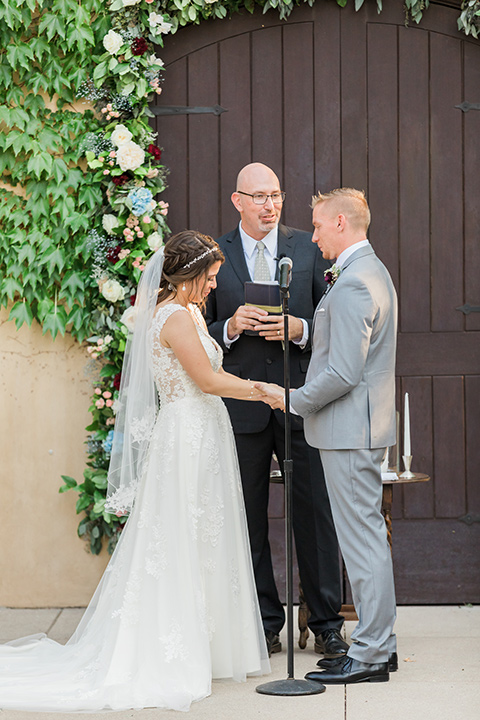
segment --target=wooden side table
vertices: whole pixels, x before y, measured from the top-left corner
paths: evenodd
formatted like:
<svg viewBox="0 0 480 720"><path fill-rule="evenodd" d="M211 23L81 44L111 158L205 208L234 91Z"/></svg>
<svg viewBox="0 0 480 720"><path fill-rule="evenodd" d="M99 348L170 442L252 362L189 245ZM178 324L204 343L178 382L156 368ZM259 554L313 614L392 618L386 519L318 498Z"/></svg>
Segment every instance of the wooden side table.
<svg viewBox="0 0 480 720"><path fill-rule="evenodd" d="M382 497L382 513L385 519L388 540L391 550L392 548L392 519L391 515L393 495L393 486L429 481L431 479L428 475L421 473L414 473L414 478L403 478L399 475L396 480L391 479L382 481L383 486Z"/></svg>

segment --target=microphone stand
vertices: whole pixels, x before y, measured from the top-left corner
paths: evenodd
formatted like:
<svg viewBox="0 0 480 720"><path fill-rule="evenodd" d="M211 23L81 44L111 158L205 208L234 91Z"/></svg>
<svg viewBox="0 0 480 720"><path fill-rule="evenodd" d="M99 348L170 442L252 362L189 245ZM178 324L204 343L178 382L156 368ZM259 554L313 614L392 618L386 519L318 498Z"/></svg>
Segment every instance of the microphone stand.
<svg viewBox="0 0 480 720"><path fill-rule="evenodd" d="M315 681L294 678L293 623L293 565L292 558L293 554L292 531L292 482L293 462L291 452L290 381L289 326L289 308L288 304L289 294L288 285L283 288L281 284L280 289L282 296L282 310L284 318L284 376L285 398L285 456L283 466L284 471L286 536L286 612L287 634L287 679L273 681L257 686L256 691L261 694L281 696L294 696L320 694L326 690L325 685Z"/></svg>

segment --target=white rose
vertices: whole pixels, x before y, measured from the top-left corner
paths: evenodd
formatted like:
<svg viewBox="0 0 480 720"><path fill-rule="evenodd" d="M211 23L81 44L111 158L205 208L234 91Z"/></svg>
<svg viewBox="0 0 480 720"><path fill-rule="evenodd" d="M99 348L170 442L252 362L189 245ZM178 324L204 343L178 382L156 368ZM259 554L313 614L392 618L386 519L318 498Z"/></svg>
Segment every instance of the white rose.
<svg viewBox="0 0 480 720"><path fill-rule="evenodd" d="M152 11L149 15L149 22L151 26L155 26L160 23L163 22L163 15L153 12Z"/></svg>
<svg viewBox="0 0 480 720"><path fill-rule="evenodd" d="M149 64L153 65L157 65L161 67L165 66L164 65L164 63L162 59L161 58L157 58L153 53L149 58L148 60Z"/></svg>
<svg viewBox="0 0 480 720"><path fill-rule="evenodd" d="M103 37L103 44L107 52L108 52L112 55L115 55L123 44L123 40L121 35L112 29Z"/></svg>
<svg viewBox="0 0 480 720"><path fill-rule="evenodd" d="M118 164L123 171L136 169L142 165L145 159L145 153L143 149L134 142L130 141L120 146L117 152L116 159Z"/></svg>
<svg viewBox="0 0 480 720"><path fill-rule="evenodd" d="M137 308L133 307L128 307L124 312L120 320L121 323L126 326L129 331L133 332L137 314Z"/></svg>
<svg viewBox="0 0 480 720"><path fill-rule="evenodd" d="M157 232L153 232L148 236L147 241L149 247L152 251L156 252L163 244L163 240L161 235Z"/></svg>
<svg viewBox="0 0 480 720"><path fill-rule="evenodd" d="M105 231L109 234L111 234L114 228L118 227L119 223L118 219L115 215L109 214L104 214L102 220L102 225Z"/></svg>
<svg viewBox="0 0 480 720"><path fill-rule="evenodd" d="M101 291L105 299L111 302L116 302L120 300L124 299L125 292L121 285L115 280L108 280L103 283Z"/></svg>
<svg viewBox="0 0 480 720"><path fill-rule="evenodd" d="M125 144L131 140L133 136L131 132L122 124L117 124L112 134L111 138L111 142L118 147Z"/></svg>

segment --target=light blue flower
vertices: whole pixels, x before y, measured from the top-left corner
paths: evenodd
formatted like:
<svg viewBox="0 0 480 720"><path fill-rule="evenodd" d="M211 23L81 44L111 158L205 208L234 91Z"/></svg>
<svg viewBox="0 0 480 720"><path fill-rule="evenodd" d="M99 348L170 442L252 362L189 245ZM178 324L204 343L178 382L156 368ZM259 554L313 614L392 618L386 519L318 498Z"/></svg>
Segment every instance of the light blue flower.
<svg viewBox="0 0 480 720"><path fill-rule="evenodd" d="M114 432L113 430L110 430L107 435L107 436L103 442L103 448L105 453L110 454L112 449L113 442Z"/></svg>
<svg viewBox="0 0 480 720"><path fill-rule="evenodd" d="M131 203L132 209L132 213L137 216L139 216L150 210L153 197L151 192L149 189L142 187L137 187L130 191L128 198Z"/></svg>

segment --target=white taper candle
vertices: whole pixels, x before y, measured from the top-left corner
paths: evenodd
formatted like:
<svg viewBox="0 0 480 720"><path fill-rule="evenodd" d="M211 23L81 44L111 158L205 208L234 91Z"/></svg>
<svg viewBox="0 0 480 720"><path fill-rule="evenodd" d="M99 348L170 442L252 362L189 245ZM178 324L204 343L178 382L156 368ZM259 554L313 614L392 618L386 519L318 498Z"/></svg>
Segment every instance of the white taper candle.
<svg viewBox="0 0 480 720"><path fill-rule="evenodd" d="M410 422L409 401L409 397L408 393L409 392L405 393L404 414L404 456L411 456Z"/></svg>

